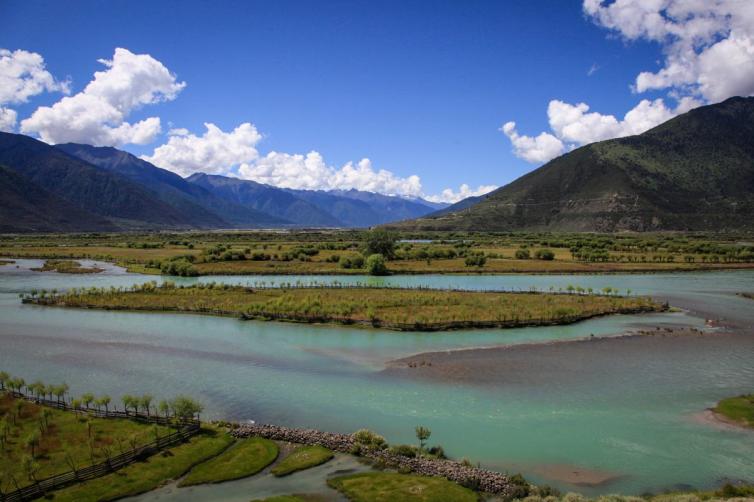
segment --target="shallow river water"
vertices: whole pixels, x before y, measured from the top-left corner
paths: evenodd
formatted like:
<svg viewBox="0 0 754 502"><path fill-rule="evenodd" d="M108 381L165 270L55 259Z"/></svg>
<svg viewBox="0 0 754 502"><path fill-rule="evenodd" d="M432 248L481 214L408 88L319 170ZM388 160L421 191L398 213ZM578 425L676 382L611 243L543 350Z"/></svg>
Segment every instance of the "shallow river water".
<svg viewBox="0 0 754 502"><path fill-rule="evenodd" d="M88 311L21 305L18 293L86 286L124 286L163 278L128 274L109 264L101 275L83 275L31 272L40 260L18 260L15 264L0 266L0 368L29 380L66 381L74 393L108 393L116 399L123 394L148 392L162 398L185 392L206 403L206 418L250 420L344 432L366 427L383 433L391 443L414 442L413 428L420 424L432 428L431 444L442 444L448 454L500 470L521 471L533 480L591 494L613 492L638 493L688 486L709 487L727 478L754 481L754 432L706 423L697 415L721 398L754 390L754 301L735 296L735 292L754 291L754 271L637 275L538 276L398 276L379 279L360 277L267 277L232 276L173 279L184 284L213 280L236 284L295 282L369 282L378 285L457 287L472 289L559 289L571 284L600 289L606 285L667 299L685 312L599 318L568 326L438 333L404 333L344 327L271 323L192 315ZM590 336L618 335L647 327L687 325L714 332L705 321L714 317L735 325L734 336L679 339L677 344L640 344L622 357L617 343L606 365L600 349L579 351L578 371L548 371L538 359L518 361L523 373L512 380L470 385L401 377L382 371L389 360L422 352L579 339ZM574 485L567 480L572 470L611 479L595 486Z"/></svg>

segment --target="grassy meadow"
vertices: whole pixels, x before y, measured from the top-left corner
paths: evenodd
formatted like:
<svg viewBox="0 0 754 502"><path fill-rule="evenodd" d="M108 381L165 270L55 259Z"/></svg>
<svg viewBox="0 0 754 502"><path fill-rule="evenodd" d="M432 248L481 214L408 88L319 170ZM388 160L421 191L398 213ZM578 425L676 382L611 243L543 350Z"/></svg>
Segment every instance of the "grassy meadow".
<svg viewBox="0 0 754 502"><path fill-rule="evenodd" d="M150 282L127 290L111 288L101 289L72 290L63 294L33 300L45 305L122 310L189 312L289 321L361 324L394 329L434 330L467 327L491 327L565 323L598 315L662 310L663 306L647 297L598 294L574 288L572 294L484 292L418 289L348 287L299 287L253 288L210 283L184 287L169 282L160 286Z"/></svg>

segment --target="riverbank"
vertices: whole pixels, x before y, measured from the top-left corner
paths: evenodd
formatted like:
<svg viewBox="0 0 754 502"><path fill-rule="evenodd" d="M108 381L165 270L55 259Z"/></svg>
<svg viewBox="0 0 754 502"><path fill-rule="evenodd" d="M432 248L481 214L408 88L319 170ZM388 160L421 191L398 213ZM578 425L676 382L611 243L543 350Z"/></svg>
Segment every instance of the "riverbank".
<svg viewBox="0 0 754 502"><path fill-rule="evenodd" d="M604 294L474 291L425 289L349 287L335 286L258 288L207 284L184 287L166 283L160 286L149 283L127 290L110 289L74 291L50 296L24 298L24 302L40 305L113 310L196 313L288 322L323 323L374 327L395 330L424 331L440 331L475 328L504 328L569 324L594 317L612 314L632 314L663 311L669 307L645 297L612 295L612 288Z"/></svg>

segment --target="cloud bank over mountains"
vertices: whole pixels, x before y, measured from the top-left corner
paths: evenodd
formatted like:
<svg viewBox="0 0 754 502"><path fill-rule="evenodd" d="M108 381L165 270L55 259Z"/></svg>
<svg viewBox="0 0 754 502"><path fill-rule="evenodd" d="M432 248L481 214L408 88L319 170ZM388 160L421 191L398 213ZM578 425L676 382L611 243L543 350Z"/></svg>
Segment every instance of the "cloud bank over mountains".
<svg viewBox="0 0 754 502"><path fill-rule="evenodd" d="M28 102L30 97L46 92L62 92L65 96L50 106L40 106L27 118L20 122L20 133L38 136L43 141L53 144L72 142L102 146L145 145L154 142L162 133L161 117L154 116L135 122L128 122L129 115L142 107L176 99L187 84L181 81L162 63L148 54L135 54L124 48L116 48L111 59L99 59L106 69L94 73L93 79L78 93L70 95L70 81L57 81L46 69L43 57L39 54L21 50L12 52L0 48L0 131L14 132L18 128L17 112L5 105ZM203 134L197 135L184 128L173 128L167 134L167 142L155 148L151 155L142 155L143 159L184 176L197 172L234 176L280 187L315 190L354 189L408 197L424 197L437 202L455 202L469 195L486 193L497 186L481 186L474 190L463 184L457 192L449 188L436 195L424 195L420 178L415 175L401 177L388 170L374 168L368 157L339 167L328 165L321 154L314 150L304 155L271 151L262 156L257 147L264 137L252 123L246 121L227 133L211 122L207 122Z"/></svg>
<svg viewBox="0 0 754 502"><path fill-rule="evenodd" d="M531 163L543 163L573 148L597 141L641 133L679 114L706 103L715 103L733 96L754 96L754 2L743 0L617 0L610 2L599 0L583 0L584 14L599 26L616 33L627 42L645 40L660 44L664 54L662 68L656 72L642 71L631 85L633 92L666 91L666 97L676 102L675 106L668 106L663 98L651 100L643 99L621 119L592 111L587 103L570 104L559 100L550 101L547 112L550 129L535 136L520 135L513 120L504 124L500 130L510 139L515 155Z"/></svg>

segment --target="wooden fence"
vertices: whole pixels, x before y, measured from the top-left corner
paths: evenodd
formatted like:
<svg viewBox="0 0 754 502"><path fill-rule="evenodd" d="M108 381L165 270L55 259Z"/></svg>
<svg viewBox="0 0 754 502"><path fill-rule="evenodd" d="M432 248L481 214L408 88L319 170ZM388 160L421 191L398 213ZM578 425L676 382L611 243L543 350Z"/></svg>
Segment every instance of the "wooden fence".
<svg viewBox="0 0 754 502"><path fill-rule="evenodd" d="M16 392L6 391L14 397L64 410L77 412L100 418L123 418L142 422L173 426L178 426L179 430L116 456L112 456L97 464L73 470L43 479L37 480L32 484L8 493L0 493L0 502L11 502L33 500L42 497L47 493L73 483L89 480L108 474L124 467L136 461L144 459L163 449L171 447L190 438L200 431L200 421L195 419L188 419L174 420L170 418L161 416L113 411L106 411L90 408L81 408L75 409L65 402L38 398Z"/></svg>

